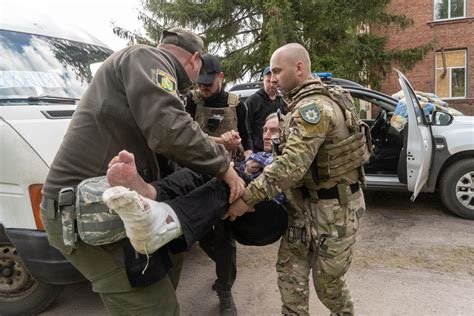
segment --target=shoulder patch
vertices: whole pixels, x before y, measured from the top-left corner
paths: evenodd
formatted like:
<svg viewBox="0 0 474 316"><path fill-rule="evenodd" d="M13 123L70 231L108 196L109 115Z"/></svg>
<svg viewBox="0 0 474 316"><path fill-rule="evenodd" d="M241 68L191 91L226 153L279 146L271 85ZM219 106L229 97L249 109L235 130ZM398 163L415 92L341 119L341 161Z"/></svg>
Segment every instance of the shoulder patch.
<svg viewBox="0 0 474 316"><path fill-rule="evenodd" d="M165 71L158 70L156 76L156 82L159 87L171 94L176 94L176 81L174 77L169 74L164 72Z"/></svg>
<svg viewBox="0 0 474 316"><path fill-rule="evenodd" d="M305 121L311 124L316 124L320 121L321 115L320 111L315 102L312 102L305 105L303 105L298 108L301 118Z"/></svg>

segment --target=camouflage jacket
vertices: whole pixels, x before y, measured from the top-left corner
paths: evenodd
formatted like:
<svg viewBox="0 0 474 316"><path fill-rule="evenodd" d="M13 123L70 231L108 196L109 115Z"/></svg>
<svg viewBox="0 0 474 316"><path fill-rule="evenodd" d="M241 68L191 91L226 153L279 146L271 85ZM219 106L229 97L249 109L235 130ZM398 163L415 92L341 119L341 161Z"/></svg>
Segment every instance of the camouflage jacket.
<svg viewBox="0 0 474 316"><path fill-rule="evenodd" d="M282 154L274 158L273 163L265 168L262 174L247 187L242 198L247 205L252 206L261 201L274 198L280 192L286 191L304 186L311 190L333 187L336 183L321 183L316 185L311 176L310 167L325 139L338 137L342 139L346 138L349 134L344 124L343 114L334 100L319 93L323 84L319 78L313 78L308 80L288 93L285 97L289 108L291 112L286 115L283 123L280 149ZM358 177L358 170L348 176L352 179L347 182L356 182Z"/></svg>

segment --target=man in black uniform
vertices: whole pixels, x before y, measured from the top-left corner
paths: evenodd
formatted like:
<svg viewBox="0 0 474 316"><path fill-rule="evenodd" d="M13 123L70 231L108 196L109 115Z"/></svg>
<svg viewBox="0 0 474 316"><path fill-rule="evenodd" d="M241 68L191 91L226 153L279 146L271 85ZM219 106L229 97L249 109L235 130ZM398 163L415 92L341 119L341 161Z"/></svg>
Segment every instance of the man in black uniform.
<svg viewBox="0 0 474 316"><path fill-rule="evenodd" d="M186 103L186 110L196 121L203 130L214 139L229 131L238 131L245 156L248 157L252 152L252 142L247 123L247 110L245 105L236 95L226 92L223 88L224 73L222 72L219 60L216 56L203 55L203 66L207 74L199 76L197 80L198 89L188 93ZM216 264L216 271L217 279L212 287L218 294L220 305L221 315L236 315L235 304L232 297L231 289L236 277L236 248L235 241L231 234L228 221L219 221L214 227L200 242L201 247Z"/></svg>
<svg viewBox="0 0 474 316"><path fill-rule="evenodd" d="M253 148L254 152L260 152L265 150L262 141L263 129L266 119L271 113L275 113L278 109L283 114L287 114L286 105L281 96L278 94L276 85L271 80L271 73L270 68L268 65L263 71L263 82L264 88L260 89L247 99L246 103L248 110L249 125L253 141Z"/></svg>
<svg viewBox="0 0 474 316"><path fill-rule="evenodd" d="M41 203L41 212L49 243L61 252L92 284L93 290L99 293L104 304L112 315L179 315L179 307L174 290L178 282L167 273L170 267L167 247L163 247L150 257L150 267L144 272L130 269L129 263L142 258L134 254L127 239L101 246L92 246L80 240L63 239L63 233L71 233L62 223L66 214L58 204L62 200L61 188L74 187L83 180L106 174L109 162L122 148L134 154L138 174L148 183L161 178L162 174L155 155L160 154L192 169L197 172L213 175L224 180L231 189L231 200L241 195L244 187L243 182L226 159L227 153L225 149L208 138L186 112L179 95L186 92L198 76L202 63L201 58L204 48L201 38L192 32L179 28L163 32L161 43L157 48L144 45L134 45L117 52L107 59L97 71L91 84L79 103L59 150L52 164L43 188L43 199ZM69 209L75 204L67 204Z"/></svg>

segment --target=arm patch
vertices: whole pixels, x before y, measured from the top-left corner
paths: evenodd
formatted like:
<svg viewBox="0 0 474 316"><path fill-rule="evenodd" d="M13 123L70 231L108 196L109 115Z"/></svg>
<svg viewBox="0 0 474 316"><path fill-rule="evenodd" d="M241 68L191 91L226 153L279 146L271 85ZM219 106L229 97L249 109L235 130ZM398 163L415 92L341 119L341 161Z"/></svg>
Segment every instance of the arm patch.
<svg viewBox="0 0 474 316"><path fill-rule="evenodd" d="M158 86L169 93L173 95L176 95L176 81L174 77L169 74L164 72L165 71L158 70L156 74L156 82Z"/></svg>
<svg viewBox="0 0 474 316"><path fill-rule="evenodd" d="M300 106L298 109L301 118L308 123L313 124L318 124L321 118L321 114L320 111L315 102L312 102L305 105Z"/></svg>

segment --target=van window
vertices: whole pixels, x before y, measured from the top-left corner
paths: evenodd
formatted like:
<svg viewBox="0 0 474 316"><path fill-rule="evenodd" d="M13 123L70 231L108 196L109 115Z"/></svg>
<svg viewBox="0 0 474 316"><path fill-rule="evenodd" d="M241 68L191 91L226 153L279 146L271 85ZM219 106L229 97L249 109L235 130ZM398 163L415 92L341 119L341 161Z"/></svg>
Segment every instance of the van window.
<svg viewBox="0 0 474 316"><path fill-rule="evenodd" d="M79 99L87 88L99 64L103 62L113 51L103 47L62 39L5 30L0 30L0 99L25 99L31 97L47 96L64 98Z"/></svg>

